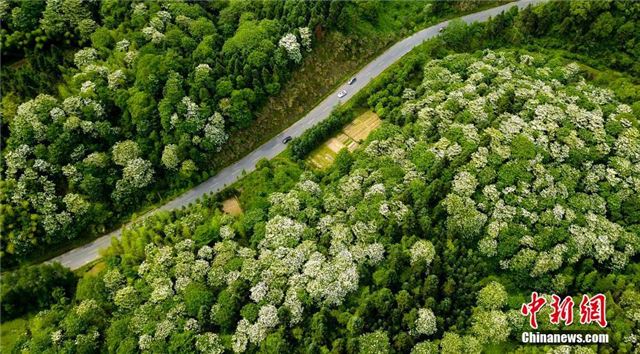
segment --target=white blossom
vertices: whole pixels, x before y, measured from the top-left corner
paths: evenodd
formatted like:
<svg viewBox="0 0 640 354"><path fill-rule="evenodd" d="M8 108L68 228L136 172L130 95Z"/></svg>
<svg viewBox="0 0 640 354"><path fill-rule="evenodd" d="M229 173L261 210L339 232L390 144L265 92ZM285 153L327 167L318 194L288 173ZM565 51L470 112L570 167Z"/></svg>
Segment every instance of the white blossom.
<svg viewBox="0 0 640 354"><path fill-rule="evenodd" d="M136 158L129 161L123 170L123 180L127 181L129 185L135 188L142 188L148 185L152 181L153 177L153 171L151 163L148 161L140 158Z"/></svg>
<svg viewBox="0 0 640 354"><path fill-rule="evenodd" d="M411 248L410 252L411 260L411 265L420 263L428 265L432 262L435 255L435 249L433 245L430 241L424 240L417 240Z"/></svg>
<svg viewBox="0 0 640 354"><path fill-rule="evenodd" d="M88 210L90 206L89 202L86 201L83 197L78 194L74 193L67 193L63 199L63 201L66 205L68 211L71 213L79 216L85 214Z"/></svg>
<svg viewBox="0 0 640 354"><path fill-rule="evenodd" d="M221 354L224 352L224 348L218 335L210 332L205 332L207 333L200 334L196 336L196 341L195 346L198 352L206 354Z"/></svg>
<svg viewBox="0 0 640 354"><path fill-rule="evenodd" d="M76 66L81 69L85 67L90 64L94 63L97 58L97 51L93 48L84 48L76 52L74 56L74 62Z"/></svg>
<svg viewBox="0 0 640 354"><path fill-rule="evenodd" d="M207 149L213 151L220 151L223 144L228 140L228 136L224 130L224 121L222 115L216 111L208 120L204 127L204 136L200 144Z"/></svg>
<svg viewBox="0 0 640 354"><path fill-rule="evenodd" d="M298 242L305 227L304 225L289 218L278 215L267 221L265 239L260 242L260 247L265 248L275 249L279 247L290 246Z"/></svg>
<svg viewBox="0 0 640 354"><path fill-rule="evenodd" d="M178 155L178 149L177 145L173 144L169 144L164 147L161 159L162 164L168 169L172 170L177 169L181 161Z"/></svg>
<svg viewBox="0 0 640 354"><path fill-rule="evenodd" d="M415 332L418 334L430 335L435 333L437 328L436 327L436 317L432 310L428 308L422 308L418 310L418 317L415 322Z"/></svg>
<svg viewBox="0 0 640 354"><path fill-rule="evenodd" d="M192 331L196 332L199 331L200 327L200 326L197 320L192 318L190 318L185 321L184 330L185 331Z"/></svg>
<svg viewBox="0 0 640 354"><path fill-rule="evenodd" d="M139 338L138 344L139 348L143 351L149 350L153 342L153 337L147 334L142 334Z"/></svg>
<svg viewBox="0 0 640 354"><path fill-rule="evenodd" d="M207 260L211 260L213 257L213 250L210 246L204 245L198 252L198 257Z"/></svg>
<svg viewBox="0 0 640 354"><path fill-rule="evenodd" d="M295 63L299 63L302 59L302 55L300 50L300 46L295 35L291 33L286 33L279 41L279 46L285 49L290 59L294 61Z"/></svg>
<svg viewBox="0 0 640 354"><path fill-rule="evenodd" d="M62 330L57 330L51 333L51 341L56 345L60 344L62 341L64 337Z"/></svg>
<svg viewBox="0 0 640 354"><path fill-rule="evenodd" d="M138 54L137 51L131 50L125 54L124 60L127 65L132 66Z"/></svg>
<svg viewBox="0 0 640 354"><path fill-rule="evenodd" d="M302 27L298 29L300 34L302 47L303 46L307 51L311 51L311 45L312 37L310 29L307 27Z"/></svg>
<svg viewBox="0 0 640 354"><path fill-rule="evenodd" d="M120 87L124 84L126 80L126 76L122 70L119 69L114 71L108 75L108 88L113 90Z"/></svg>
<svg viewBox="0 0 640 354"><path fill-rule="evenodd" d="M123 39L119 41L118 41L115 46L116 50L123 52L127 51L129 49L130 43L127 39Z"/></svg>
<svg viewBox="0 0 640 354"><path fill-rule="evenodd" d="M114 145L112 149L114 162L119 165L124 166L130 161L135 159L139 157L140 153L137 143L130 140L126 140L124 141L118 142Z"/></svg>
<svg viewBox="0 0 640 354"><path fill-rule="evenodd" d="M480 290L478 294L478 306L488 310L499 309L503 307L506 303L507 298L508 294L502 285L498 282L492 281Z"/></svg>
<svg viewBox="0 0 640 354"><path fill-rule="evenodd" d="M142 29L142 33L144 34L145 38L155 44L161 43L162 42L164 38L164 34L157 29L152 26L147 26Z"/></svg>
<svg viewBox="0 0 640 354"><path fill-rule="evenodd" d="M175 329L175 325L172 321L168 320L166 320L159 322L156 326L155 333L154 335L155 339L163 341L169 337L174 331Z"/></svg>
<svg viewBox="0 0 640 354"><path fill-rule="evenodd" d="M462 196L469 197L473 194L478 184L477 180L470 172L462 171L456 175L452 184L452 191Z"/></svg>
<svg viewBox="0 0 640 354"><path fill-rule="evenodd" d="M502 312L493 310L495 311L478 311L473 314L472 319L473 324L471 330L474 335L482 343L499 343L507 340L511 330L510 329L506 314Z"/></svg>

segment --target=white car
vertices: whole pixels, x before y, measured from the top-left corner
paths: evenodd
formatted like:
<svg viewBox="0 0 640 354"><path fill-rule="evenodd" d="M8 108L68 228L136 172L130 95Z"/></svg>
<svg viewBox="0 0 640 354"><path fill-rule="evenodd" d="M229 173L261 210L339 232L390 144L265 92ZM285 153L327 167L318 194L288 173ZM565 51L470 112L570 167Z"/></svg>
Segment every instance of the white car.
<svg viewBox="0 0 640 354"><path fill-rule="evenodd" d="M340 98L342 98L347 95L347 91L345 90L343 90L339 92L337 96Z"/></svg>

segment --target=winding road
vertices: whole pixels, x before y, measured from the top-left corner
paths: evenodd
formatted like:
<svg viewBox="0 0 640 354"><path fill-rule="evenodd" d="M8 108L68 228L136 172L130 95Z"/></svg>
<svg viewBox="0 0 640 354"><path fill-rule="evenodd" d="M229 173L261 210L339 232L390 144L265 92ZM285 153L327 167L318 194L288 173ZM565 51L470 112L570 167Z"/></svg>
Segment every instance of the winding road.
<svg viewBox="0 0 640 354"><path fill-rule="evenodd" d="M363 88L372 80L414 48L425 41L438 35L440 28L446 26L449 21L445 21L422 30L400 41L391 47L367 65L356 74L357 81L351 85L344 83L302 118L258 148L233 164L221 170L218 174L174 199L164 205L145 214L145 217L159 210L170 210L180 208L194 202L205 194L217 192L239 179L244 171L249 172L255 169L256 163L263 158L270 159L282 152L286 146L281 142L286 136L298 137L305 131L329 116L335 106L348 99ZM46 263L57 262L73 270L77 269L99 258L99 251L109 246L113 237L121 238L122 227L114 231L102 236L91 242L51 259ZM545 0L521 0L461 17L459 18L468 23L485 21L514 6L522 8ZM336 96L342 90L347 90L348 94L341 99Z"/></svg>

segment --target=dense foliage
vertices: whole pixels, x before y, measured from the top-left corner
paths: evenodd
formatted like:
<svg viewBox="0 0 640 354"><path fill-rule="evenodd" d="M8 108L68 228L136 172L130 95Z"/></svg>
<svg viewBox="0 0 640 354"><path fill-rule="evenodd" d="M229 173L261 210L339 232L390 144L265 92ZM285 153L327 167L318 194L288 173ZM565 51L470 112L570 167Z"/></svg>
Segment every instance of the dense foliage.
<svg viewBox="0 0 640 354"><path fill-rule="evenodd" d="M58 264L45 264L43 265L26 267L2 275L1 282L0 302L2 307L2 313L3 321L9 320L34 311L45 309L54 304L59 302L64 298L72 298L74 294L77 279L74 273Z"/></svg>
<svg viewBox="0 0 640 354"><path fill-rule="evenodd" d="M607 1L607 6L558 2L517 13L511 12L484 25L467 26L455 21L442 37L422 47L368 88L357 101L386 120L353 154L343 150L329 170L314 171L285 157L259 162L256 170L222 196L209 198L192 207L172 212L160 212L129 227L105 254L104 270L82 276L72 302L62 301L35 316L14 352L277 352L420 353L538 352L612 353L637 351L640 333L640 99L634 63L610 58L636 58L633 48L637 35L599 47L593 37L576 35L600 21L580 22L574 17L598 18L608 10L616 23L637 23L637 5ZM519 341L520 334L531 329L520 308L534 290L550 301L551 294L571 296L577 305L583 294L606 294L609 344L596 346L524 346ZM119 166L144 165L139 144L123 140L113 147L112 161ZM335 127L326 123L296 142L298 158ZM219 199L237 192L245 213L235 217L219 212ZM595 330L598 325L551 325L547 306L538 315L541 330ZM519 41L518 32L534 44L529 48L499 48ZM576 39L571 48L548 28L566 28L562 35ZM143 167L130 168L131 181L146 180ZM566 16L545 26L543 19L555 9ZM332 121L354 115L350 108L336 111ZM161 158L165 165L175 161L173 146ZM473 52L450 55L452 50Z"/></svg>
<svg viewBox="0 0 640 354"><path fill-rule="evenodd" d="M485 29L484 37L495 44L526 45L533 42L551 48L562 48L577 54L589 54L585 60L589 63L604 63L618 70L627 72L636 77L640 74L640 41L638 34L640 27L640 6L639 2L619 1L562 1L536 7L531 7L520 12L512 11L490 23Z"/></svg>
<svg viewBox="0 0 640 354"><path fill-rule="evenodd" d="M90 36L100 25L99 2L72 0L36 1L2 0L0 4L0 17L2 21L0 32L2 59L1 85L3 94L3 113L6 118L15 114L16 105L24 98L31 98L41 93L53 93L61 72L60 68L72 65L72 53L67 49L90 43Z"/></svg>
<svg viewBox="0 0 640 354"><path fill-rule="evenodd" d="M252 111L279 90L291 70L311 48L314 28L318 30L334 25L340 14L341 4L328 2L254 2L208 3L154 2L120 3L112 1L91 4L78 1L67 0L44 2L3 2L3 10L12 15L7 27L12 35L4 37L6 47L29 46L22 38L43 30L44 41L64 33L72 37L79 35L88 46L74 53L74 69L69 68L60 97L42 94L20 105L13 116L6 116L9 128L3 162L2 202L3 256L14 255L19 258L29 254L36 246L55 244L83 233L102 233L120 216L157 197L149 191L185 186L201 177L199 173L226 141L229 130L245 127L253 118ZM99 12L100 24L91 18Z"/></svg>
<svg viewBox="0 0 640 354"><path fill-rule="evenodd" d="M400 105L404 128L389 124L373 134L343 172L336 168L322 179L304 172L293 187L268 195L268 213L255 209L236 219L197 208L175 219L168 213L144 221L113 248L109 268L99 277L81 281L81 289L98 281L100 292L79 298L70 309L55 308L38 316L40 327L23 347L37 353L46 347L90 350L171 352L196 350L206 352L236 351L331 350L354 352L428 352L438 348L444 352L477 352L487 345L503 345L525 328L527 319L518 313L524 290L576 295L595 290L609 293L609 322L616 335L611 348L630 349L638 332L637 262L628 263L640 252L640 220L635 219L637 204L624 202L640 192L638 169L640 157L639 123L630 107L617 101L611 91L590 85L580 74L580 66L550 61L544 55L491 52L455 55L426 63L418 86L404 88ZM369 103L374 106L383 96L371 97ZM69 327L69 321L83 326ZM502 278L489 277L500 272Z"/></svg>
<svg viewBox="0 0 640 354"><path fill-rule="evenodd" d="M235 143L245 145L246 141L228 142L229 136L250 127L258 110L283 88L306 54L329 31L342 31L335 46L355 47L353 52L362 52L366 42L352 40L365 35L370 27L379 26L407 30L454 12L470 10L478 5L474 0L449 3L400 4L365 1L214 1L210 2L104 1L96 2L72 0L26 1L0 0L3 67L2 71L3 179L0 189L3 237L1 253L4 264L12 266L52 245L56 246L78 237L89 237L104 233L141 207L158 202L204 179L239 155ZM401 24L387 22L394 17L405 12ZM258 125L277 125L283 122L264 119ZM294 117L301 112L289 106ZM380 43L373 52L384 48Z"/></svg>

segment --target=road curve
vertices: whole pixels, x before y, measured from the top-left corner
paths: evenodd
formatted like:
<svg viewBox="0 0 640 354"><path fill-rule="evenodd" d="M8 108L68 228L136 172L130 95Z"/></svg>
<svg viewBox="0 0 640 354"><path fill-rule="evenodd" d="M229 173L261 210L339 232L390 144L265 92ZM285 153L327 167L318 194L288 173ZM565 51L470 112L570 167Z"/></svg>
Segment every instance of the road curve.
<svg viewBox="0 0 640 354"><path fill-rule="evenodd" d="M329 116L334 107L342 101L347 100L363 88L373 79L414 48L425 41L438 35L440 28L447 25L449 21L445 21L422 30L398 42L363 68L355 76L358 80L352 85L343 84L302 118L292 125L238 161L222 170L214 176L160 207L146 214L149 215L158 210L171 210L187 206L206 194L219 191L239 179L244 171L249 172L255 169L257 161L263 158L270 159L282 152L286 148L282 141L286 136L298 137L305 131ZM102 236L91 242L51 259L47 263L58 262L73 270L77 269L99 258L99 251L109 246L113 237L121 238L122 227L114 231ZM522 8L545 0L521 0L500 6L464 16L459 18L468 23L485 21L514 6ZM342 99L337 98L337 93L342 90L347 90L348 94Z"/></svg>

